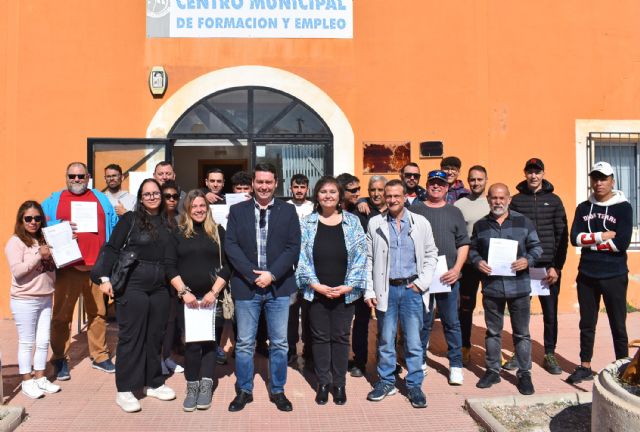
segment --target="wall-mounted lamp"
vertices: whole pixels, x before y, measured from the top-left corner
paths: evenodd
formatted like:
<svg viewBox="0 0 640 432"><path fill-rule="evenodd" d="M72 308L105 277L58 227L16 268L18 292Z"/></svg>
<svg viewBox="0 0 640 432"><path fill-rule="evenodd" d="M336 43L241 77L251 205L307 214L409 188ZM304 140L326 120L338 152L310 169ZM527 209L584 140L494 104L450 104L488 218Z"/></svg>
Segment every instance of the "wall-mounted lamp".
<svg viewBox="0 0 640 432"><path fill-rule="evenodd" d="M167 86L167 82L168 78L165 69L161 66L153 66L149 74L149 88L151 92L154 97L162 97L166 90Z"/></svg>

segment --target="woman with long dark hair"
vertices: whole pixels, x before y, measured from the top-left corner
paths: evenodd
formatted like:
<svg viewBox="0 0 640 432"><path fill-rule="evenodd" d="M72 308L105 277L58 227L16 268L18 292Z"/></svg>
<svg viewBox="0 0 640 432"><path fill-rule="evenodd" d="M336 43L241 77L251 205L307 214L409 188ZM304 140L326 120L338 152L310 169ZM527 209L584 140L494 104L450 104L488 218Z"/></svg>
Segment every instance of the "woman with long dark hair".
<svg viewBox="0 0 640 432"><path fill-rule="evenodd" d="M192 190L186 196L180 218L179 226L174 232L174 247L170 252L168 258L168 276L179 297L188 308L209 307L214 303L227 283L230 275L224 252L224 229L214 222L205 194L199 190ZM211 405L216 359L216 350L222 331L222 315L221 304L217 303L215 314L215 341L188 342L185 346L185 376L187 383L186 397L183 404L183 411L193 411L197 409L208 409Z"/></svg>
<svg viewBox="0 0 640 432"><path fill-rule="evenodd" d="M114 264L118 259L121 249L126 245L125 251L136 251L137 260L127 277L124 292L116 297L116 315L119 327L116 363L116 386L118 392L116 402L125 412L135 412L141 409L140 404L132 392L144 388L145 395L163 400L175 400L175 392L165 384L160 365L161 358L160 354L169 307L169 297L165 273L166 251L171 241L159 183L153 179L147 179L142 182L137 194L138 204L134 212L128 212L121 217L104 249L106 255L103 267L93 272L94 282L100 284L100 289L105 295L114 296L109 277Z"/></svg>
<svg viewBox="0 0 640 432"><path fill-rule="evenodd" d="M49 344L51 316L55 277L55 267L50 250L45 242L42 230L46 225L44 213L39 203L35 201L26 201L19 207L16 218L14 233L7 243L5 251L12 277L10 295L10 305L18 333L18 356L19 372L22 376L22 393L33 399L42 397L46 393L54 393L60 391L60 387L48 381L44 374ZM32 352L35 344L35 356Z"/></svg>
<svg viewBox="0 0 640 432"><path fill-rule="evenodd" d="M315 373L319 382L315 402L322 405L327 403L331 384L333 386L333 399L335 404L344 405L347 399L345 388L348 360L351 325L354 314L354 301L360 297L366 288L366 244L365 235L359 220L355 215L341 210L340 204L343 200L343 190L335 178L326 175L318 181L314 189L314 212L301 221L302 242L299 262L296 274L298 285L304 292L305 299L311 302L309 309L309 316Z"/></svg>

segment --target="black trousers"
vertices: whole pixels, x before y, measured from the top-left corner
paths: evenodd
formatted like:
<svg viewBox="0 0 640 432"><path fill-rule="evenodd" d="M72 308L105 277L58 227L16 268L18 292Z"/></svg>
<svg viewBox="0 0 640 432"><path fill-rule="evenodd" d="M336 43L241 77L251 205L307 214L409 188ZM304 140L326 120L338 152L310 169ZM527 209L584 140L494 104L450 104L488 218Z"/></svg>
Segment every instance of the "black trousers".
<svg viewBox="0 0 640 432"><path fill-rule="evenodd" d="M311 356L311 347L308 309L309 311L309 302L304 300L304 295L300 292L298 292L294 303L290 306L289 315L287 336L289 345L289 355L293 355L297 353L296 346L300 338L299 326L302 325L301 338L303 345L303 357Z"/></svg>
<svg viewBox="0 0 640 432"><path fill-rule="evenodd" d="M462 347L471 348L471 336L473 313L476 306L477 293L482 274L470 264L464 264L462 271L462 277L460 280L460 291L459 318L461 330L462 342Z"/></svg>
<svg viewBox="0 0 640 432"><path fill-rule="evenodd" d="M558 330L557 311L559 294L560 290L561 276L559 277L555 284L549 286L550 290L550 295L546 296L538 296L543 314L543 324L544 328L543 333L544 346L545 354L554 354L557 344Z"/></svg>
<svg viewBox="0 0 640 432"><path fill-rule="evenodd" d="M310 303L309 312L313 357L315 372L320 385L332 384L336 386L344 386L346 382L346 376L348 364L350 333L354 312L354 304L345 304L344 296L334 299L329 299L323 296L316 294L314 301Z"/></svg>
<svg viewBox="0 0 640 432"><path fill-rule="evenodd" d="M199 342L191 342L185 344L185 379L188 381L198 381L202 378L208 378L213 379L215 375L216 361L216 351L217 343L213 341L203 341Z"/></svg>
<svg viewBox="0 0 640 432"><path fill-rule="evenodd" d="M582 362L590 362L592 358L596 327L601 297L604 301L612 335L616 359L628 357L628 339L626 327L626 298L628 282L628 274L608 279L595 279L579 273L576 280L577 284L578 301L580 308L580 358Z"/></svg>
<svg viewBox="0 0 640 432"><path fill-rule="evenodd" d="M363 370L365 369L368 356L368 344L369 322L371 315L371 309L365 302L363 297L360 297L359 299L353 302L355 309L353 325L351 346L354 354L354 364Z"/></svg>
<svg viewBox="0 0 640 432"><path fill-rule="evenodd" d="M116 315L119 328L116 363L116 387L119 392L134 391L146 386L154 388L164 385L165 379L162 374L160 365L162 344L169 311L169 296L164 277L164 268L158 264L139 262L132 271L123 295L117 299Z"/></svg>

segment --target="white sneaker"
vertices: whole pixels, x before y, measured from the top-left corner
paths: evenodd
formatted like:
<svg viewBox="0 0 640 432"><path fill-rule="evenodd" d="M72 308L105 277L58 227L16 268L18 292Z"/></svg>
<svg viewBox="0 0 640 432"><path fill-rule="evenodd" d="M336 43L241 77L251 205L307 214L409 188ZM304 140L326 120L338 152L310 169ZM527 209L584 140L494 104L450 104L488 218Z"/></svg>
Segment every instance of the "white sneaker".
<svg viewBox="0 0 640 432"><path fill-rule="evenodd" d="M41 377L43 378L36 379L35 382L40 390L41 390L46 393L50 393L50 394L58 392L61 390L61 386L52 383L45 377Z"/></svg>
<svg viewBox="0 0 640 432"><path fill-rule="evenodd" d="M448 381L450 385L462 385L464 380L463 375L463 369L460 367L451 367L450 370L449 381Z"/></svg>
<svg viewBox="0 0 640 432"><path fill-rule="evenodd" d="M139 402L132 392L117 392L116 403L121 407L124 412L131 413L136 412L141 410L141 406Z"/></svg>
<svg viewBox="0 0 640 432"><path fill-rule="evenodd" d="M176 397L175 391L166 385L162 385L156 388L151 388L149 387L145 388L145 393L147 396L156 398L160 400L167 401L175 399Z"/></svg>
<svg viewBox="0 0 640 432"><path fill-rule="evenodd" d="M426 361L425 363L424 361L421 367L423 373L424 374L422 375L426 377L428 374L428 369Z"/></svg>
<svg viewBox="0 0 640 432"><path fill-rule="evenodd" d="M174 373L184 373L184 367L178 364L176 364L176 366L174 370Z"/></svg>
<svg viewBox="0 0 640 432"><path fill-rule="evenodd" d="M40 398L44 396L44 392L40 389L38 385L34 379L31 379L26 381L22 381L21 389L22 393L29 397L29 398L36 399Z"/></svg>

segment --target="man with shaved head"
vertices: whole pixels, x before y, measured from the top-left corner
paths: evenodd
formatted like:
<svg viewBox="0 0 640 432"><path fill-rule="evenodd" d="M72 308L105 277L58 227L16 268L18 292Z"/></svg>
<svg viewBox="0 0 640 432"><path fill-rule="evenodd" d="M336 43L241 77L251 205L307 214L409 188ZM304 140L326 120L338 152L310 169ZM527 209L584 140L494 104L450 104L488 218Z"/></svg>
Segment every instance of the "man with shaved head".
<svg viewBox="0 0 640 432"><path fill-rule="evenodd" d="M500 182L490 186L487 197L490 208L490 213L476 222L473 230L469 255L471 263L482 275L483 304L487 331L485 336L486 356L486 372L476 385L480 388L487 388L501 381L499 374L501 367L501 334L503 327L505 304L508 308L512 327L513 340L518 365L517 378L517 387L520 393L527 395L535 393L531 378L531 342L529 330L530 310L530 286L529 267L533 267L542 254L542 247L532 221L520 213L509 209L511 198L508 187ZM516 260L511 264L511 270L515 272L516 276L500 276L492 275L492 269L488 264L489 245L492 238L515 240L518 244Z"/></svg>

